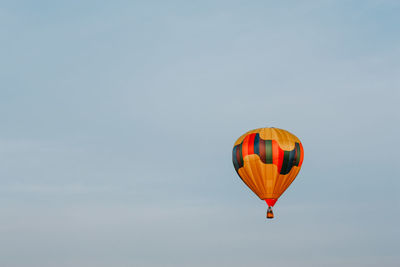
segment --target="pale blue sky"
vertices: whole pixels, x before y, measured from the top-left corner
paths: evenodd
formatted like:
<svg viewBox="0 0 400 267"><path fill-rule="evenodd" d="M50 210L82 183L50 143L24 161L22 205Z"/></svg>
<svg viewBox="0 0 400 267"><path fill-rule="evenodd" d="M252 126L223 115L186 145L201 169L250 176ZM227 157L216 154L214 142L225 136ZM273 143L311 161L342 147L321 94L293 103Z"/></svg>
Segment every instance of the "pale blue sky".
<svg viewBox="0 0 400 267"><path fill-rule="evenodd" d="M336 1L215 1L0 1L0 266L12 267L193 266L317 266L400 266L400 210L398 157L400 128L400 2L396 0ZM305 152L303 168L296 180L275 206L276 220L265 220L266 205L248 190L236 175L231 160L231 151L234 141L247 130L269 126L288 129L303 141Z"/></svg>

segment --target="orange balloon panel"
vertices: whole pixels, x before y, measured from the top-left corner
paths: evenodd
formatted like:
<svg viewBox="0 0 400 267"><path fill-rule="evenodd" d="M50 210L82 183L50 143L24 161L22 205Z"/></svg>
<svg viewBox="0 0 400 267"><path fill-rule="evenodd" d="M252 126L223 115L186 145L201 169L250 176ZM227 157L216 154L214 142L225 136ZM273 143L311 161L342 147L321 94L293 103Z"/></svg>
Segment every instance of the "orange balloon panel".
<svg viewBox="0 0 400 267"><path fill-rule="evenodd" d="M262 200L266 200L269 206L273 206L277 200L295 179L300 170L303 160L303 148L299 139L288 131L276 128L261 128L250 131L243 135L235 142L233 150L233 163L236 171L245 184Z"/></svg>

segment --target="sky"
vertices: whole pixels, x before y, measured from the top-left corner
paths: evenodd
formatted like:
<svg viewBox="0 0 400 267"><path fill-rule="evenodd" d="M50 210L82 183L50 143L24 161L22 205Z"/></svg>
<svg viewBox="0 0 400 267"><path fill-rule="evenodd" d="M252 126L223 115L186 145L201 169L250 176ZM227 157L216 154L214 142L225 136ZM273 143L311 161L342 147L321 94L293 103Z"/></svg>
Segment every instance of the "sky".
<svg viewBox="0 0 400 267"><path fill-rule="evenodd" d="M235 1L74 1L17 1L0 1L0 265L8 267L95 267L228 266L233 267L269 265L278 267L297 266L400 266L400 210L398 157L400 129L400 2L396 0ZM274 206L275 220L265 220L266 206L239 179L230 160L234 141L246 131L261 127L285 128L300 138L306 151L303 166L296 180Z"/></svg>

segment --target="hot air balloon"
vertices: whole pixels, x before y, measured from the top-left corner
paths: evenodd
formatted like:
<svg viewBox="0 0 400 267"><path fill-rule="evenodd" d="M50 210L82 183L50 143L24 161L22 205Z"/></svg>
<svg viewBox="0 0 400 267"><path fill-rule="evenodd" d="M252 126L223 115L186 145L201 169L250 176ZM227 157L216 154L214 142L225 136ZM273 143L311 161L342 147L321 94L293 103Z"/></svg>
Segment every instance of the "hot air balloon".
<svg viewBox="0 0 400 267"><path fill-rule="evenodd" d="M274 217L272 209L278 199L290 185L296 177L300 170L303 160L304 154L302 145L299 139L294 135L286 130L275 128L260 128L248 132L241 136L235 143L233 149L233 164L237 173L242 180L261 200L265 200L268 206L267 213L267 218L271 219Z"/></svg>

